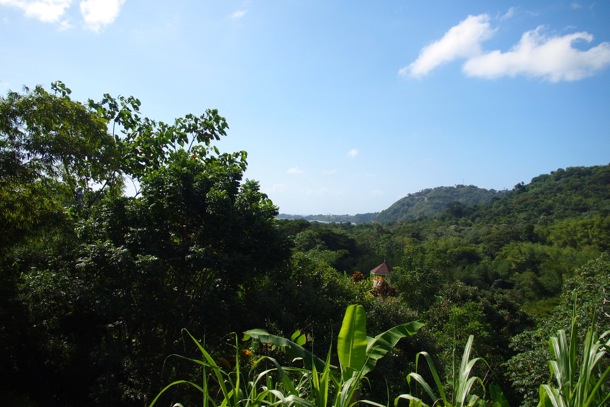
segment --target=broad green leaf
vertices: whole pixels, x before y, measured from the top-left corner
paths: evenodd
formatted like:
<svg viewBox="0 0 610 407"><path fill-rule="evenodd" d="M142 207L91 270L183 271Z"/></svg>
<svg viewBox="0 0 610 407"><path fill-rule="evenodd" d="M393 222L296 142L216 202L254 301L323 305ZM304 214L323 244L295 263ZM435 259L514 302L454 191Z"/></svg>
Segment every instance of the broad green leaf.
<svg viewBox="0 0 610 407"><path fill-rule="evenodd" d="M325 362L298 344L286 338L270 334L266 331L262 329L253 329L244 332L244 341L252 338L261 342L264 343L278 346L286 350L289 356L293 358L301 358L303 361L305 369L311 369L313 362L319 370L324 370Z"/></svg>
<svg viewBox="0 0 610 407"><path fill-rule="evenodd" d="M361 371L364 367L366 362L367 356L366 315L364 309L361 305L350 305L346 310L337 343L337 349L338 357L340 362L343 380L348 380L356 372Z"/></svg>
<svg viewBox="0 0 610 407"><path fill-rule="evenodd" d="M394 327L372 338L367 338L367 344L366 355L367 357L364 375L374 369L378 360L387 354L391 350L394 348L400 339L411 336L418 332L424 325L424 324L418 321L408 322Z"/></svg>

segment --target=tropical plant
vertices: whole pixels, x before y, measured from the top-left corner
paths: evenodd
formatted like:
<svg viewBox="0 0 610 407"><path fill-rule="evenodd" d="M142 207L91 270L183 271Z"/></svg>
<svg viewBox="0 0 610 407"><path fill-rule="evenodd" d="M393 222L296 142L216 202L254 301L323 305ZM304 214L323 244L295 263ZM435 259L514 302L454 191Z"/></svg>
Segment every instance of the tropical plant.
<svg viewBox="0 0 610 407"><path fill-rule="evenodd" d="M186 385L195 389L202 396L202 406L249 406L270 405L283 403L290 404L304 404L302 399L298 393L298 386L294 384L289 374L290 371L299 369L284 368L273 358L266 356L260 358L253 362L253 368L248 376L245 376L240 362L238 341L236 336L235 367L231 370L215 359L190 332L184 330L201 353L202 359L190 358L179 355L174 356L199 366L201 370L201 384L185 379L176 380L164 387L153 400L149 407L153 407L165 393L179 385ZM273 368L255 372L255 368L264 360L271 361Z"/></svg>
<svg viewBox="0 0 610 407"><path fill-rule="evenodd" d="M262 330L247 331L246 334L262 342L278 346L287 350L291 356L302 360L306 369L310 369L312 373L311 385L318 407L330 405L335 406L349 406L354 404L361 388L361 384L367 374L373 370L379 360L394 348L400 339L413 335L424 325L420 322L415 321L395 326L374 337L368 337L366 333L366 315L363 305L351 305L347 307L337 341L337 354L339 361L339 367L330 365L329 356L324 363L317 357L301 346L284 338L272 335ZM377 404L369 400L358 400L368 404ZM317 370L322 370L320 375Z"/></svg>
<svg viewBox="0 0 610 407"><path fill-rule="evenodd" d="M549 367L555 384L541 384L539 407L599 407L608 405L610 401L610 367L608 363L610 347L610 331L606 331L599 337L595 331L595 322L593 321L587 330L581 350L580 348L577 332L576 318L573 317L569 338L564 330L559 330L557 335L550 338L549 342L552 358L549 362Z"/></svg>
<svg viewBox="0 0 610 407"><path fill-rule="evenodd" d="M481 378L470 375L476 363L484 360L480 358L471 359L470 357L474 340L474 336L471 335L468 340L463 353L460 366L456 371L455 356L453 362L452 375L450 385L452 390L450 394L445 390L444 385L438 373L433 360L430 354L424 351L417 354L416 359L416 372L408 373L407 380L410 386L412 381L417 382L423 389L426 394L433 402L429 405L448 407L461 407L474 406L478 405L481 398L477 395L473 393L473 386L478 383L485 392L485 386ZM417 372L421 355L425 358L438 393L435 392L432 387L420 373ZM422 399L409 393L398 396L395 400L395 406L402 399L408 400L410 405L421 406L429 406Z"/></svg>
<svg viewBox="0 0 610 407"><path fill-rule="evenodd" d="M334 366L331 362L331 351L323 361L304 347L305 336L299 332L289 338L273 335L262 329L255 329L244 332L244 340L252 340L284 350L293 360L303 362L303 367L282 366L275 358L264 356L258 359L253 365L253 369L248 376L249 380L244 379L237 352L235 367L231 372L221 367L197 340L189 333L190 338L195 342L202 356L202 360L178 356L201 367L203 376L202 385L189 380L177 380L166 386L152 402L151 407L170 389L179 385L187 385L199 391L203 398L203 405L239 406L285 404L311 407L342 406L351 406L359 402L379 406L383 406L371 400L358 400L361 384L367 374L375 368L377 361L393 349L400 339L414 335L424 324L414 321L396 326L374 337L366 337L366 315L362 305L349 305L346 311L337 341L337 354L340 366ZM264 359L271 362L271 368L254 372ZM216 385L216 394L210 394L212 380Z"/></svg>

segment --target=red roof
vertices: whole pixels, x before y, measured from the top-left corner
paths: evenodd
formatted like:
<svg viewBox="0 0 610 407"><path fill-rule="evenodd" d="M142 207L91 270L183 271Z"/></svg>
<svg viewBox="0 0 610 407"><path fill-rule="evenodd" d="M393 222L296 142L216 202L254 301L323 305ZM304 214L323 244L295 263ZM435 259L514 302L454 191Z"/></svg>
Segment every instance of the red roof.
<svg viewBox="0 0 610 407"><path fill-rule="evenodd" d="M371 270L371 274L378 275L389 275L391 272L391 267L389 266L384 262L383 263Z"/></svg>

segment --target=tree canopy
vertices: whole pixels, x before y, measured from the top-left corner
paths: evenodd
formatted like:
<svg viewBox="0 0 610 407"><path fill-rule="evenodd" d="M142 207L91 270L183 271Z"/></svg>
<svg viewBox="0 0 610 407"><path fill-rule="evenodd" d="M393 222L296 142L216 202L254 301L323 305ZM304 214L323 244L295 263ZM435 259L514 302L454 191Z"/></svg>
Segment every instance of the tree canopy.
<svg viewBox="0 0 610 407"><path fill-rule="evenodd" d="M254 291L276 272L279 279L288 261L288 247L273 222L278 210L254 181L242 179L247 166L246 152L221 153L211 142L226 134L227 122L213 109L200 116L188 115L169 125L140 116L138 99L104 95L102 102L89 101L85 104L70 99L70 90L61 83L54 83L52 94L40 87L20 93L12 92L0 100L1 127L0 132L0 211L3 229L0 256L4 317L0 337L3 347L11 351L2 358L2 367L18 372L6 385L18 389L29 382L43 404L71 405L91 397L100 404L142 402L160 385L163 359L178 349L181 328L188 327L214 341L231 330L251 328L250 317L242 312ZM126 195L120 191L128 177L139 182L138 194Z"/></svg>
<svg viewBox="0 0 610 407"><path fill-rule="evenodd" d="M278 219L278 209L254 180L245 179L247 152L221 152L214 143L227 134L228 124L215 108L178 118L169 124L142 116L140 101L133 97L103 95L100 101L77 102L63 83L55 82L49 92L40 86L0 97L0 279L0 372L10 372L0 384L0 397L10 403L32 406L147 405L164 385L179 377L197 378L198 370L166 359L186 351L185 328L210 350L214 360L232 370L227 354L274 353L276 348L240 349L240 340L227 342L226 335L257 328L288 338L294 331L304 347L328 350L339 332L344 310L351 304L363 305L371 330L380 332L419 318L426 325L411 339L397 344L389 357L381 359L360 392L382 403L389 393L404 394L407 375L415 370L414 357L421 350L436 356L439 372L451 375L456 349L475 343L473 351L488 364L478 364L476 375L499 386L512 404L530 406L537 402L537 386L547 379L545 339L567 326L575 292L577 315L584 322L595 308L602 328L608 327L608 251L610 247L610 166L574 167L539 176L502 193L466 186L425 190L381 213L388 218L361 216L358 225L338 216L335 224ZM385 260L393 270L378 286L371 283L370 271ZM294 363L281 353L273 356L287 364ZM263 366L243 356L252 369ZM167 403L176 401L167 391ZM183 393L181 401L194 401Z"/></svg>

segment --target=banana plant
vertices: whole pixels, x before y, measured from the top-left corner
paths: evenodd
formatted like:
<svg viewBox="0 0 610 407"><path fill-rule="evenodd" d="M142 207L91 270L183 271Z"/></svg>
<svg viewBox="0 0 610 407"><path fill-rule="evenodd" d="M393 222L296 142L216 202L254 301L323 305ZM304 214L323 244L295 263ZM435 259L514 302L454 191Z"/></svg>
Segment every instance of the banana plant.
<svg viewBox="0 0 610 407"><path fill-rule="evenodd" d="M374 337L367 337L366 332L366 315L363 307L359 305L352 305L347 308L337 343L337 349L343 380L347 379L355 374L365 375L375 368L377 361L393 349L402 338L409 337L418 332L425 325L418 321L414 321L396 326Z"/></svg>
<svg viewBox="0 0 610 407"><path fill-rule="evenodd" d="M349 406L355 403L354 399L361 382L365 375L374 369L378 360L384 356L394 348L400 339L414 335L424 324L420 322L414 321L396 326L374 337L367 336L365 309L360 305L350 305L346 310L337 340L337 351L340 367L330 365L330 356L323 360L314 355L301 345L291 340L270 334L263 330L251 330L245 332L245 339L252 338L263 343L274 345L285 349L290 357L302 359L305 369L312 371L312 385L318 406ZM330 392L333 387L335 392L332 404L328 403L331 399ZM366 400L359 401L373 405L379 404Z"/></svg>

